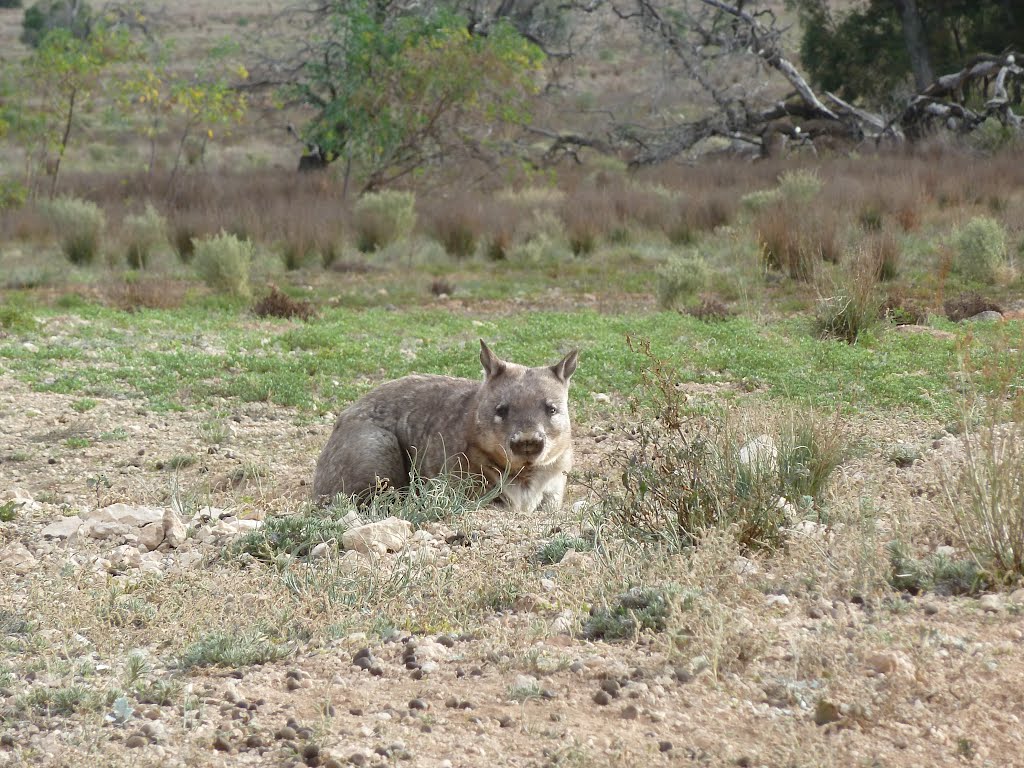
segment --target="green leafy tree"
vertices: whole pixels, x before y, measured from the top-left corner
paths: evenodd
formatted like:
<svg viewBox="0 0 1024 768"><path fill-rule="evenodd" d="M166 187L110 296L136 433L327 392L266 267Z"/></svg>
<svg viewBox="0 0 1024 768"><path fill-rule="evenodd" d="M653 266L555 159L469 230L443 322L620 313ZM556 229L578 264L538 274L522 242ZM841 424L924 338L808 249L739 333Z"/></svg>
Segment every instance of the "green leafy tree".
<svg viewBox="0 0 1024 768"><path fill-rule="evenodd" d="M86 38L77 37L69 29L59 28L49 31L33 52L21 62L16 77L21 86L14 89L15 105L8 110L12 136L25 149L26 167L26 185L34 195L37 190L43 173L51 176L50 196L56 193L61 166L81 114L91 101L111 83L102 75L113 64L127 60L133 55L132 43L127 31L113 31L97 24Z"/></svg>
<svg viewBox="0 0 1024 768"><path fill-rule="evenodd" d="M126 102L139 117L140 131L149 143L149 173L153 173L156 166L158 139L170 131L176 136L175 150L168 190L172 191L191 141L195 147L195 156L202 157L209 141L243 120L247 110L247 98L233 83L248 79L248 71L241 64L233 64L231 59L238 47L228 41L224 41L208 54L193 74L185 75L176 72L172 64L174 51L172 47L153 42L148 53L122 80L122 93Z"/></svg>
<svg viewBox="0 0 1024 768"><path fill-rule="evenodd" d="M829 0L790 0L799 12L803 29L800 48L801 58L815 85L825 90L838 91L846 98L881 105L900 100L912 90L920 91L930 83L934 75L955 71L966 65L972 57L982 53L997 54L1024 41L1024 9L1006 0L869 0L842 11L835 10Z"/></svg>
<svg viewBox="0 0 1024 768"><path fill-rule="evenodd" d="M497 22L483 35L471 35L465 17L446 11L395 13L390 7L362 0L332 1L313 31L313 38L303 38L301 59L295 69L296 77L283 88L286 101L310 106L317 112L302 132L306 141L319 147L328 162L340 158L362 170L364 191L379 188L462 151L485 152L487 142L478 127L485 125L492 129L523 124L529 119L530 97L537 91L536 76L545 57L540 48L524 38L510 23Z"/></svg>
<svg viewBox="0 0 1024 768"><path fill-rule="evenodd" d="M79 39L84 39L89 36L94 23L94 17L89 5L81 0L40 0L26 9L23 16L21 42L30 47L37 48L49 32L59 29L66 30Z"/></svg>

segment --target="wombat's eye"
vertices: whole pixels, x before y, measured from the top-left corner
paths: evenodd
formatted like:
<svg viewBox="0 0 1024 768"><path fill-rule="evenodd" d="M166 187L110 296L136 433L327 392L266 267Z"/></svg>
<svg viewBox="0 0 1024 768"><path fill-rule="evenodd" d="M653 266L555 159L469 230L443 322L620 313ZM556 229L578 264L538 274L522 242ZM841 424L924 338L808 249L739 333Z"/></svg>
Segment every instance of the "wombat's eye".
<svg viewBox="0 0 1024 768"><path fill-rule="evenodd" d="M558 411L558 408L553 405L549 404L545 407L548 415L551 416L555 415Z"/></svg>
<svg viewBox="0 0 1024 768"><path fill-rule="evenodd" d="M508 405L499 405L495 410L496 416L503 419L507 417L509 410Z"/></svg>

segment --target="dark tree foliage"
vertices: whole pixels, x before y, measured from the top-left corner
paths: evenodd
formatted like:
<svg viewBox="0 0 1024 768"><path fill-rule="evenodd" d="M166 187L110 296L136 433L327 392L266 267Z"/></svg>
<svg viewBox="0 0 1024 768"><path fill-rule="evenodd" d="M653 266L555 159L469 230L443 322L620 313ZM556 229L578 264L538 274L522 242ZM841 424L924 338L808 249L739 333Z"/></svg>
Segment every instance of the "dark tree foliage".
<svg viewBox="0 0 1024 768"><path fill-rule="evenodd" d="M21 42L33 48L37 48L45 35L54 29L67 29L77 38L86 39L93 24L94 17L88 4L79 0L40 0L25 10L22 23Z"/></svg>
<svg viewBox="0 0 1024 768"><path fill-rule="evenodd" d="M814 84L821 89L834 92L847 99L882 106L904 101L909 94L922 89L922 84L915 81L915 54L924 69L937 75L962 69L975 55L984 53L997 54L1024 42L1024 4L1012 0L871 0L844 12L834 12L827 0L792 0L800 15L804 31L800 47L801 59ZM909 18L918 22L921 34L919 51L913 49L906 29Z"/></svg>

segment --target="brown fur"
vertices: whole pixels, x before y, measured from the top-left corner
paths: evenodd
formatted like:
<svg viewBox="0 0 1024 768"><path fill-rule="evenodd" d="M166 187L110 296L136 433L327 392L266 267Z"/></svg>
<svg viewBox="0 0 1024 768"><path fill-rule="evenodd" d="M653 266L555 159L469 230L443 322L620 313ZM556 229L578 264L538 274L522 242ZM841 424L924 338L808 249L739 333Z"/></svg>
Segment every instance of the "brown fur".
<svg viewBox="0 0 1024 768"><path fill-rule="evenodd" d="M568 406L568 386L578 360L575 350L553 366L532 368L501 360L481 341L481 360L485 375L483 382L437 375L412 375L379 386L341 412L332 433L317 462L313 487L314 498L323 500L343 493L363 498L384 486L407 487L413 466L421 477L434 477L446 472L469 473L482 476L492 488L500 485L501 497L512 508L529 512L542 505L549 509L561 506L567 473L572 465L571 428Z"/></svg>

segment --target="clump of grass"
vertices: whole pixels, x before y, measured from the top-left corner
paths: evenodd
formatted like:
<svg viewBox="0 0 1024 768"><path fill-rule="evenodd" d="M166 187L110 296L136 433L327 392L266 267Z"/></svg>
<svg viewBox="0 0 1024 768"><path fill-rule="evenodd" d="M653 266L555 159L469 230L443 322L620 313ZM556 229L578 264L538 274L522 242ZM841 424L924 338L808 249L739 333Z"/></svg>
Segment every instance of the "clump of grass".
<svg viewBox="0 0 1024 768"><path fill-rule="evenodd" d="M101 692L79 685L70 685L65 687L53 688L38 685L15 701L15 708L20 711L25 711L44 716L65 716L80 712L89 712L98 711L107 704L107 697Z"/></svg>
<svg viewBox="0 0 1024 768"><path fill-rule="evenodd" d="M808 209L808 203L799 203L783 198L780 202L761 208L754 218L754 225L764 262L768 268L782 271L792 279L808 281L814 278L819 264L823 261L834 263L840 261L840 247L838 235L838 225L835 212L815 205Z"/></svg>
<svg viewBox="0 0 1024 768"><path fill-rule="evenodd" d="M1007 266L1007 239L1005 229L996 219L986 216L979 216L972 219L954 231L952 241L954 255L953 266L960 274L969 279L988 284L996 282L1003 268Z"/></svg>
<svg viewBox="0 0 1024 768"><path fill-rule="evenodd" d="M877 324L881 315L882 301L877 292L877 270L870 254L860 253L841 274L833 295L819 299L816 308L814 324L819 337L839 339L852 344L863 334Z"/></svg>
<svg viewBox="0 0 1024 768"><path fill-rule="evenodd" d="M890 570L889 583L895 589L915 595L930 592L945 596L960 595L978 595L993 585L974 559L953 559L940 554L933 554L923 559L915 559L908 554L902 542L895 540L888 543L886 547L889 557Z"/></svg>
<svg viewBox="0 0 1024 768"><path fill-rule="evenodd" d="M720 300L712 296L704 296L698 305L686 309L684 313L704 322L714 322L726 320L733 316L734 312L724 303Z"/></svg>
<svg viewBox="0 0 1024 768"><path fill-rule="evenodd" d="M869 261L871 268L879 280L887 282L897 278L899 271L899 263L901 254L899 241L891 231L879 231L866 238L864 242L865 256Z"/></svg>
<svg viewBox="0 0 1024 768"><path fill-rule="evenodd" d="M293 299L272 284L269 292L257 301L252 308L253 313L259 317L291 318L296 317L303 320L308 320L315 316L316 312L311 303L307 301Z"/></svg>
<svg viewBox="0 0 1024 768"><path fill-rule="evenodd" d="M589 640L620 640L634 638L642 632L662 632L666 630L672 610L669 595L662 589L647 587L635 587L615 597L610 605L596 606L591 609L590 615L583 627L583 636Z"/></svg>
<svg viewBox="0 0 1024 768"><path fill-rule="evenodd" d="M798 203L808 203L817 197L821 192L823 184L817 173L812 169L796 169L780 174L778 188L782 196L787 200Z"/></svg>
<svg viewBox="0 0 1024 768"><path fill-rule="evenodd" d="M457 198L446 202L431 212L428 229L432 237L444 247L446 253L456 258L469 258L475 254L480 238L481 225L479 218L479 212L474 204L468 199Z"/></svg>
<svg viewBox="0 0 1024 768"><path fill-rule="evenodd" d="M705 261L694 253L684 256L672 256L657 272L657 290L659 305L664 309L672 309L688 302L707 287L709 280L709 271Z"/></svg>
<svg viewBox="0 0 1024 768"><path fill-rule="evenodd" d="M670 365L654 356L646 342L635 346L648 361L641 389L633 403L635 419L633 448L621 459L622 494L612 500L612 512L628 532L642 539L657 539L677 545L696 545L710 529L730 530L742 547L775 549L782 543L792 506L787 500L809 510L821 502L832 473L845 456L845 441L837 421L825 422L812 413L768 429L774 436L740 425L728 411L690 404L676 386L679 376Z"/></svg>
<svg viewBox="0 0 1024 768"><path fill-rule="evenodd" d="M144 213L126 216L123 223L123 232L127 242L126 259L128 265L134 269L143 269L149 265L154 250L166 241L167 226L165 218L160 213L151 203L147 203Z"/></svg>
<svg viewBox="0 0 1024 768"><path fill-rule="evenodd" d="M1016 359L1005 359L1001 370L992 374L1002 379L996 394L980 408L984 415L980 428L965 431L963 464L959 472L943 474L943 497L962 538L979 566L996 582L1012 584L1024 577L1024 392L1019 385L1020 361L1019 354Z"/></svg>
<svg viewBox="0 0 1024 768"><path fill-rule="evenodd" d="M880 306L880 314L885 320L894 325L922 325L926 323L929 315L928 309L919 302L905 296L898 292L888 294Z"/></svg>
<svg viewBox="0 0 1024 768"><path fill-rule="evenodd" d="M249 275L254 253L253 245L248 241L239 239L235 236L222 231L219 235L196 241L194 262L196 270L207 285L214 291L242 298L248 298L250 294Z"/></svg>
<svg viewBox="0 0 1024 768"><path fill-rule="evenodd" d="M213 632L205 635L186 649L179 662L183 669L191 669L196 667L215 666L237 668L263 664L284 658L291 654L292 649L286 644L276 642L269 638L265 632L257 628L242 632Z"/></svg>
<svg viewBox="0 0 1024 768"><path fill-rule="evenodd" d="M61 244L62 251L71 263L77 265L88 265L94 262L99 252L102 238L106 228L106 217L102 209L93 202L71 197L61 197L49 202L44 209L46 215Z"/></svg>
<svg viewBox="0 0 1024 768"><path fill-rule="evenodd" d="M371 252L380 250L388 245L409 238L416 223L415 196L412 192L386 190L381 192L365 194L354 206L354 224L358 249L363 252Z"/></svg>

